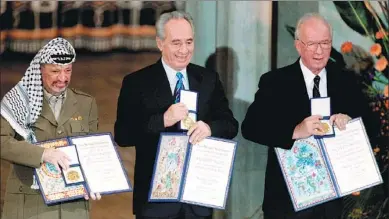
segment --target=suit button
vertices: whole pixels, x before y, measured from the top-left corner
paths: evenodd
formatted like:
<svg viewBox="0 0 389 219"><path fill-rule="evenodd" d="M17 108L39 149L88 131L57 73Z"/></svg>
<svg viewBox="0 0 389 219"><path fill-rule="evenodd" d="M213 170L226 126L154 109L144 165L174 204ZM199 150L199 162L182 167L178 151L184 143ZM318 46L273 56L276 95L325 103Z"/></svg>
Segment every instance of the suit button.
<svg viewBox="0 0 389 219"><path fill-rule="evenodd" d="M24 191L23 190L23 186L20 186L19 189L20 192Z"/></svg>
<svg viewBox="0 0 389 219"><path fill-rule="evenodd" d="M62 130L58 130L57 132L59 135L63 133L63 131Z"/></svg>

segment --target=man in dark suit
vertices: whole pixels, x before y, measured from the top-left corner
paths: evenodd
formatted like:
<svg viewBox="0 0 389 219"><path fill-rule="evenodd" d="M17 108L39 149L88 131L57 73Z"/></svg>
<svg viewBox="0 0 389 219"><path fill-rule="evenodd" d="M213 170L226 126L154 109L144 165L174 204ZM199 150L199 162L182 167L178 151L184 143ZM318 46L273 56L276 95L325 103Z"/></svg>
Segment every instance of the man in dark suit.
<svg viewBox="0 0 389 219"><path fill-rule="evenodd" d="M148 197L159 138L161 132L181 132L176 125L188 115L188 109L183 103L175 103L177 90L183 87L188 90L198 92L198 101L197 122L188 131L191 143L196 143L209 136L231 139L237 135L238 129L238 124L230 109L217 73L196 65L189 63L194 49L194 40L193 23L190 15L184 12L174 12L163 14L156 24L157 34L157 44L163 57L154 64L128 75L124 79L118 100L117 117L115 125L115 141L121 146L136 146L136 155L134 197L134 213L137 219L144 218L173 218L191 218L202 219L212 214L212 209L199 206L180 203L148 203Z"/></svg>
<svg viewBox="0 0 389 219"><path fill-rule="evenodd" d="M269 147L265 184L265 188L263 208L265 219L335 219L340 217L342 209L342 199L335 200L295 213L275 152L273 148L291 149L296 139L306 138L315 135L322 135L323 128L320 122L321 117L317 115L311 115L310 108L310 97L331 97L331 108L333 114L330 119L331 123L336 125L340 130L344 129L347 122L352 118L361 116L370 135L373 136L374 121L370 119L370 109L352 73L344 71L333 62L328 62L332 46L332 36L331 27L325 19L317 14L307 14L300 19L297 25L295 36L295 46L301 58L293 64L262 75L258 86L259 88L242 124L242 136L249 140Z"/></svg>

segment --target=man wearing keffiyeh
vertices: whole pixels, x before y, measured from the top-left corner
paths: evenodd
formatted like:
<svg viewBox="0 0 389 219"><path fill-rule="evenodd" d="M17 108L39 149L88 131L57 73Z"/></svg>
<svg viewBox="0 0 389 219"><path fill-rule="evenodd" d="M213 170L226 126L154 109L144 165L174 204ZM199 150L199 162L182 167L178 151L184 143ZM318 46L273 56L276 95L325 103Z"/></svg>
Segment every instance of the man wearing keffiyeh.
<svg viewBox="0 0 389 219"><path fill-rule="evenodd" d="M61 38L55 38L43 47L35 56L21 81L4 96L1 102L1 159L9 161L13 164L13 169L10 174L7 184L2 218L13 219L41 218L46 219L89 219L89 203L84 200L80 200L49 206L45 204L36 182L33 172L34 168L38 168L44 162L52 163L57 169L62 168L66 170L69 166L69 159L65 153L53 148L47 149L34 145L35 142L72 136L82 135L97 132L98 120L97 105L94 97L77 90L68 88L76 55L75 50L69 42ZM84 196L87 201L90 197L94 200L101 198L100 194L92 194Z"/></svg>

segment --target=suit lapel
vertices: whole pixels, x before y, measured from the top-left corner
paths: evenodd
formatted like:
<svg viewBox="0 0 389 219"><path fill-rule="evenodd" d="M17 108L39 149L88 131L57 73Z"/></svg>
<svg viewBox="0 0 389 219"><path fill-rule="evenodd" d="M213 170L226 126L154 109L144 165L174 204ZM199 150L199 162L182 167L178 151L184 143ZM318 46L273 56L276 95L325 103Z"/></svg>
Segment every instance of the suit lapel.
<svg viewBox="0 0 389 219"><path fill-rule="evenodd" d="M337 85L336 84L337 80L336 79L337 75L337 71L334 65L330 63L326 66L327 78L327 89L328 97L332 97L336 96L336 89Z"/></svg>
<svg viewBox="0 0 389 219"><path fill-rule="evenodd" d="M47 102L46 98L43 98L43 104L42 109L41 116L47 120L52 124L55 126L57 126L57 122L54 115L52 110L49 105L48 100Z"/></svg>
<svg viewBox="0 0 389 219"><path fill-rule="evenodd" d="M188 81L190 90L193 91L199 92L200 87L202 80L202 73L197 71L197 73L195 70L193 66L194 65L189 64L187 68Z"/></svg>
<svg viewBox="0 0 389 219"><path fill-rule="evenodd" d="M163 67L161 59L156 63L155 63L154 67L152 71L155 72L155 79L152 81L155 83L154 86L156 88L154 91L154 96L156 97L158 105L162 108L169 106L174 102L174 98L172 94L168 78L167 77L166 73Z"/></svg>
<svg viewBox="0 0 389 219"><path fill-rule="evenodd" d="M61 109L61 111L58 120L58 126L62 126L65 122L71 118L77 110L77 108L75 105L77 104L77 100L73 92L69 89L68 88L66 96L65 101Z"/></svg>
<svg viewBox="0 0 389 219"><path fill-rule="evenodd" d="M158 105L162 108L169 106L174 102L174 97L171 90L168 78L162 64L163 63L160 59L157 63L156 62L152 71L155 72L155 80L153 80L155 84L156 89L154 91L154 95L157 99L157 101ZM193 65L189 64L187 68L187 72L189 87L191 91L194 91L199 92L200 87L202 79L202 74L194 69Z"/></svg>
<svg viewBox="0 0 389 219"><path fill-rule="evenodd" d="M301 105L301 109L300 107L298 108L303 110L301 112L304 117L311 115L310 108L310 101L309 96L307 92L307 89L302 71L299 63L299 59L290 67L292 67L291 71L292 78L290 78L290 82L286 82L291 84L291 91L293 91L294 89L295 94L291 96L297 98L294 103Z"/></svg>

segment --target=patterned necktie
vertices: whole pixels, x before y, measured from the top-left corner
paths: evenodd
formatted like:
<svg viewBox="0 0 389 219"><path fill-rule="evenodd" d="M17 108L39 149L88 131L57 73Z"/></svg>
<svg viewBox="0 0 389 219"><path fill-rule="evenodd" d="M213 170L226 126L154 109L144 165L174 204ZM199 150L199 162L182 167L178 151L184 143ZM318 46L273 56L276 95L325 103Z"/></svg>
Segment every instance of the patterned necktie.
<svg viewBox="0 0 389 219"><path fill-rule="evenodd" d="M174 103L178 103L180 100L180 91L184 89L185 89L183 82L183 77L182 73L178 72L176 74L177 80L178 78L177 83L174 90L174 95L175 99Z"/></svg>
<svg viewBox="0 0 389 219"><path fill-rule="evenodd" d="M313 98L317 98L320 97L319 85L320 81L320 76L315 76L314 81L313 94Z"/></svg>

